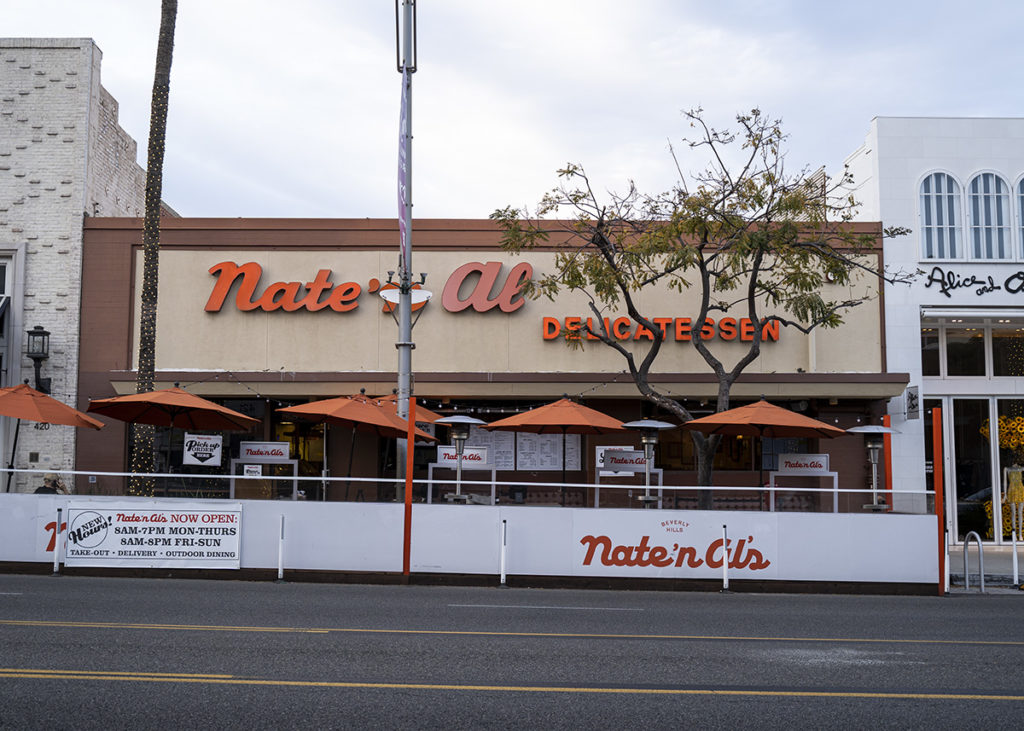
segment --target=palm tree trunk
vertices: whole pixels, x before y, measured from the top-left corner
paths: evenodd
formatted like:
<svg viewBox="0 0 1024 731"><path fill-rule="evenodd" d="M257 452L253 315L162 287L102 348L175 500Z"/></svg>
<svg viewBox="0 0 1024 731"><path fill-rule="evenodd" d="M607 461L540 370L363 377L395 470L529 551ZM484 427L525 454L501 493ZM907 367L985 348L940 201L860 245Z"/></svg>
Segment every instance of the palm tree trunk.
<svg viewBox="0 0 1024 731"><path fill-rule="evenodd" d="M161 0L161 17L152 94L150 127L147 158L143 252L144 258L137 379L137 393L152 391L154 383L160 222L163 167L170 79L177 6L177 0ZM152 495L155 487L153 479L140 478L138 474L153 472L154 462L154 427L149 425L134 425L132 431L132 453L131 470L134 474L130 481L129 493L139 495Z"/></svg>

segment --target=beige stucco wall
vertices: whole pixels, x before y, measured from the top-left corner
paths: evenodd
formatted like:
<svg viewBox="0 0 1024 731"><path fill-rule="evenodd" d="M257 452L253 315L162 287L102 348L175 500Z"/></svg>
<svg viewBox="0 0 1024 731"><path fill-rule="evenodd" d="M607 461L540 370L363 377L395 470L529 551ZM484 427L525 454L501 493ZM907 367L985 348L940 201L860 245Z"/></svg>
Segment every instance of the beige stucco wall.
<svg viewBox="0 0 1024 731"><path fill-rule="evenodd" d="M397 326L390 315L382 312L382 299L368 291L370 279L386 280L395 263L394 251L200 250L166 249L161 252L157 360L157 370L226 370L238 372L394 372L397 362ZM426 288L435 294L414 328L414 370L421 372L523 373L564 372L620 372L625 366L621 356L599 342L588 343L583 351L569 349L561 339L543 340L542 317L589 316L585 298L567 293L554 301L530 300L510 315L495 309L482 313L469 309L452 314L441 307L442 291L452 271L467 262L503 261L503 276L518 262L529 261L537 273L551 268L554 255L540 251L518 256L492 251L418 252L413 270L428 273ZM880 372L882 368L878 302L874 299L846 313L847 325L807 336L795 330L782 328L778 342L765 342L761 358L747 370L752 373L837 372ZM311 281L320 269L330 269L332 283L357 282L363 289L356 309L341 314L332 310L283 312L239 311L234 304L237 283L219 313L203 311L216 279L208 270L222 261L256 262L264 269L257 295L271 282ZM680 294L666 289L641 293L640 306L650 316L690 317L696 308L696 291ZM669 341L654 371L658 372L695 373L709 370L690 343ZM746 343L715 340L712 346L729 365L746 350ZM836 289L835 298L877 289L870 277L846 292ZM136 282L141 282L141 255L136 262ZM133 350L137 352L137 322Z"/></svg>

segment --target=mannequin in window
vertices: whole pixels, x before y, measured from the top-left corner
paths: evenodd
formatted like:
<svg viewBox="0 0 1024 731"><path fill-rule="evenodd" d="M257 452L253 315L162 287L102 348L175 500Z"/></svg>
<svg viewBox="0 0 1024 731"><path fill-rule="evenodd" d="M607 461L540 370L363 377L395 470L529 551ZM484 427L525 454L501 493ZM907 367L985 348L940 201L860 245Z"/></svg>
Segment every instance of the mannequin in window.
<svg viewBox="0 0 1024 731"><path fill-rule="evenodd" d="M1012 468L1004 468L1003 503L1009 503L1011 507L1012 530L1017 539L1021 539L1021 531L1024 527L1024 478L1024 469L1015 463Z"/></svg>

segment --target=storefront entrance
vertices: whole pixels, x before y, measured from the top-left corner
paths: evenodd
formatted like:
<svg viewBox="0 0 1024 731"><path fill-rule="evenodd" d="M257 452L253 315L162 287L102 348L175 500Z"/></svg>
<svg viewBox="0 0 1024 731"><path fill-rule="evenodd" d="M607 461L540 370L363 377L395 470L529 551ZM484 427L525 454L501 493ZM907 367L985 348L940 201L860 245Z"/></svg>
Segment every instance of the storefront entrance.
<svg viewBox="0 0 1024 731"><path fill-rule="evenodd" d="M924 403L928 420L934 407L943 408L945 441L948 446L948 462L947 491L953 510L953 532L958 543L970 532L974 531L984 540L1000 544L1010 542L1011 524L1011 505L1002 503L1009 483L1024 466L1024 399L996 397L975 398L961 397L948 397L939 399L926 399ZM926 428L926 440L931 441L931 429ZM931 451L929 446L927 453L931 465Z"/></svg>
<svg viewBox="0 0 1024 731"><path fill-rule="evenodd" d="M1005 317L978 316L970 317L968 312L922 321L921 338L924 387L929 396L923 400L925 415L925 451L927 464L932 464L930 410L941 406L943 415L943 439L947 453L947 498L953 521L953 537L961 543L969 532L975 532L984 540L999 544L1011 542L1011 506L1002 502L1010 480L1020 478L1019 468L1024 467L1024 398L1017 395L1024 391L1024 314L1008 310ZM926 474L927 484L931 485L931 474Z"/></svg>

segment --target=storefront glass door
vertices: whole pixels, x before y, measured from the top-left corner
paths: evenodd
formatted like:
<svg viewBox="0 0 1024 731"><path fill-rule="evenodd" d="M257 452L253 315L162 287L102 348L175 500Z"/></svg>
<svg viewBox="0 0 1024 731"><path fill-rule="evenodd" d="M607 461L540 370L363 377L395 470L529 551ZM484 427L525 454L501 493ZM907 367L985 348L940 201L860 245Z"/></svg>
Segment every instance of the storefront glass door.
<svg viewBox="0 0 1024 731"><path fill-rule="evenodd" d="M991 518L986 515L985 503L992 500L992 488L991 449L989 441L990 399L953 398L952 403L952 460L956 511L955 534L960 542L968 532L975 531L983 539L992 540L994 535Z"/></svg>

